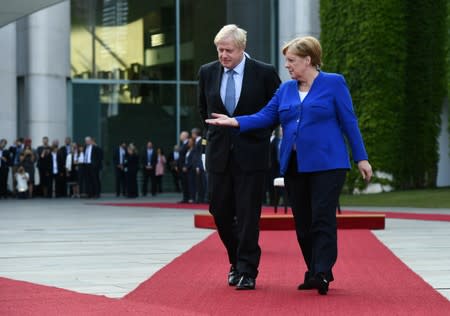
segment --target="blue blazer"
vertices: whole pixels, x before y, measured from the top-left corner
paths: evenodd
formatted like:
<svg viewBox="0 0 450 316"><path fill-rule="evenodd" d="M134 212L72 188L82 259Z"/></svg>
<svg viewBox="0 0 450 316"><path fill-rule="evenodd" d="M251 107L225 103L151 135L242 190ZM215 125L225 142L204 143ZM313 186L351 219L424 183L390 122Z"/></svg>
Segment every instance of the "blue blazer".
<svg viewBox="0 0 450 316"><path fill-rule="evenodd" d="M281 174L285 174L295 142L296 150L298 172L314 172L341 168L350 169L350 162L344 134L352 151L354 162L368 159L353 107L349 90L342 75L331 73L319 72L303 102L300 101L298 82L294 80L289 80L281 85L269 103L261 110L255 114L235 117L239 123L241 132L282 124L283 132L282 143L280 149L280 168Z"/></svg>

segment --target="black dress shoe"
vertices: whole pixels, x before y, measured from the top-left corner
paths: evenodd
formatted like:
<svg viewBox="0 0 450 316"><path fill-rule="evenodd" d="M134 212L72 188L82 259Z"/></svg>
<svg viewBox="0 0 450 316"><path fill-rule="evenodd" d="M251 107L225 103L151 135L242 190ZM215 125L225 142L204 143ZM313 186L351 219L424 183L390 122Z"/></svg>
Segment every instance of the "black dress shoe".
<svg viewBox="0 0 450 316"><path fill-rule="evenodd" d="M230 271L228 274L228 282L229 286L236 286L238 283L241 277L241 276L237 270L234 266L231 266Z"/></svg>
<svg viewBox="0 0 450 316"><path fill-rule="evenodd" d="M309 280L309 283L313 288L317 289L319 294L322 295L326 295L328 291L329 283L324 274L323 273L319 273Z"/></svg>
<svg viewBox="0 0 450 316"><path fill-rule="evenodd" d="M302 284L298 285L298 290L309 290L314 289L314 288L310 282L311 276L309 271L306 271L304 275L304 282Z"/></svg>
<svg viewBox="0 0 450 316"><path fill-rule="evenodd" d="M236 290L251 290L255 289L255 282L256 284L255 278L250 277L246 275L242 275L242 276L238 283L236 287Z"/></svg>

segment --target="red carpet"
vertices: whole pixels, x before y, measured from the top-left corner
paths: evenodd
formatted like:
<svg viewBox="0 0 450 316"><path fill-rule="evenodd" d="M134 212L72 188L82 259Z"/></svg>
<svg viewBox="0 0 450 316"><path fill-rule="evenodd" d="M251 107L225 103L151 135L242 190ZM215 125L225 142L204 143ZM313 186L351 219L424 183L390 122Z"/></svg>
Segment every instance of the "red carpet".
<svg viewBox="0 0 450 316"><path fill-rule="evenodd" d="M304 267L294 233L290 231L261 233L261 246L263 251L256 291L237 292L226 284L226 273L228 269L225 252L216 233L191 249L158 272L123 299L111 299L100 296L81 294L60 289L0 278L0 315L221 315L405 315L446 315L450 309L450 302L410 270L367 230L339 230L339 259L335 269L336 281L332 283L328 296L320 296L314 291L297 291L296 286L303 277Z"/></svg>
<svg viewBox="0 0 450 316"><path fill-rule="evenodd" d="M302 278L305 270L294 233L289 231L279 232L261 232L261 245L263 252L256 291L238 292L226 285L226 274L228 267L225 254L216 233L167 266L124 298L138 302L150 302L215 315L323 315L327 314L338 315L445 315L450 309L450 302L434 290L407 267L385 247L368 231L339 231L340 246L338 263L335 270L336 281L332 283L328 296L319 296L316 291L297 291L296 286Z"/></svg>
<svg viewBox="0 0 450 316"><path fill-rule="evenodd" d="M67 316L92 315L92 316L131 315L201 315L201 313L161 305L136 302L120 299L113 299L102 296L91 295L78 293L58 288L38 285L26 282L12 280L0 277L0 315L5 316L15 315L20 316L34 315L57 316Z"/></svg>

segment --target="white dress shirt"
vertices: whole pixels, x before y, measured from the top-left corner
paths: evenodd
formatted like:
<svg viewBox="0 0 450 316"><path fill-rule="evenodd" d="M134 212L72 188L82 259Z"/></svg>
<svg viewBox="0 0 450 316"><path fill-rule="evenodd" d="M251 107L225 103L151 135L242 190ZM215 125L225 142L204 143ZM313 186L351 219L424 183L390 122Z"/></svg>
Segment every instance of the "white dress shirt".
<svg viewBox="0 0 450 316"><path fill-rule="evenodd" d="M235 105L237 106L241 92L245 65L246 57L244 53L244 56L241 62L234 68L233 69L236 73L234 74L235 90L235 96L236 100ZM226 87L228 76L231 75L226 73L226 72L232 69L224 68L224 72L223 72L220 90L220 93L222 101L225 105L225 101Z"/></svg>

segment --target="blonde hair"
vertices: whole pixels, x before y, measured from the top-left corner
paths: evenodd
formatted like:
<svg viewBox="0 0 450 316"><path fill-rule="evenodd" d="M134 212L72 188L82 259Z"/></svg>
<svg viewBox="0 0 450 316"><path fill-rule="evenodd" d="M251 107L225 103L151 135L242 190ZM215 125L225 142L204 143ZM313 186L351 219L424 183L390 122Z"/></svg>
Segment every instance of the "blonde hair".
<svg viewBox="0 0 450 316"><path fill-rule="evenodd" d="M236 25L234 24L228 24L221 28L221 29L216 35L214 40L214 44L217 46L218 43L225 39L231 39L237 47L241 49L245 49L246 45L247 37L247 32Z"/></svg>
<svg viewBox="0 0 450 316"><path fill-rule="evenodd" d="M303 37L298 37L290 41L283 46L282 51L284 56L288 51L300 57L310 56L312 66L319 68L322 66L322 49L319 41L315 38L311 36L307 36Z"/></svg>

